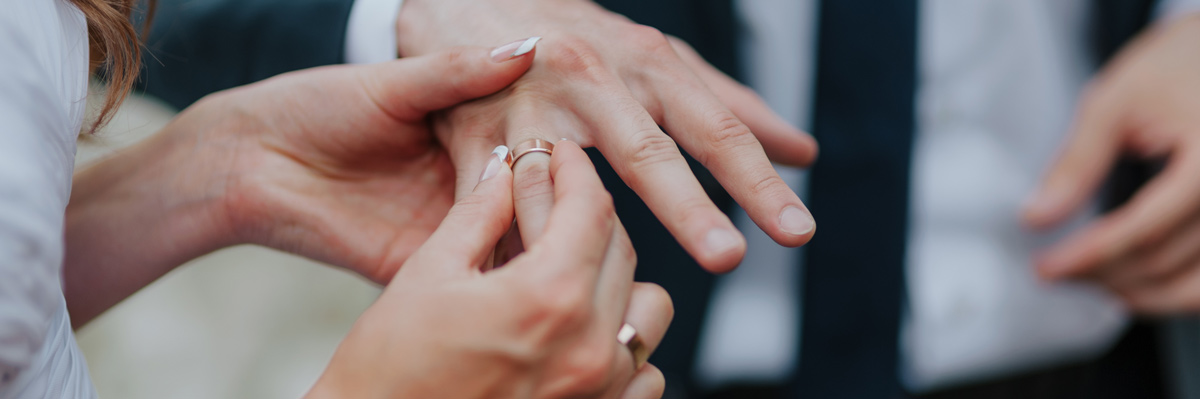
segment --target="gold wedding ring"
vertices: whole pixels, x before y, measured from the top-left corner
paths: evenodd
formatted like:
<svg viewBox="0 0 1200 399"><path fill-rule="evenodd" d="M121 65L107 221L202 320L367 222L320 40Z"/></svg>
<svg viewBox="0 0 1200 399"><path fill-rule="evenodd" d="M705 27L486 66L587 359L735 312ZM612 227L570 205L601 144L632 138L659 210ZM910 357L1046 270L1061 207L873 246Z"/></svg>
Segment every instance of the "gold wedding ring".
<svg viewBox="0 0 1200 399"><path fill-rule="evenodd" d="M649 349L644 343L633 326L625 322L617 334L617 341L629 349L633 357L635 370L640 370L646 363L650 355Z"/></svg>
<svg viewBox="0 0 1200 399"><path fill-rule="evenodd" d="M525 155L536 152L544 153L548 155L552 155L554 144L548 141L540 139L532 139L520 143L512 147L509 166L514 167L519 159Z"/></svg>

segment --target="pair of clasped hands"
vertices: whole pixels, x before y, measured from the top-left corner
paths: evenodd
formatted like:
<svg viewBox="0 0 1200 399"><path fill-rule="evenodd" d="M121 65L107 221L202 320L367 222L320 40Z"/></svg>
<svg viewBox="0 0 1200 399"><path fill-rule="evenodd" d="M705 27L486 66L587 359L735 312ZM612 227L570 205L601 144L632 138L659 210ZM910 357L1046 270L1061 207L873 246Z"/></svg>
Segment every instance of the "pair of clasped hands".
<svg viewBox="0 0 1200 399"><path fill-rule="evenodd" d="M357 202L358 190L395 190L395 205L379 210L372 200L372 218L399 218L393 226L420 226L386 234L384 242L347 244L380 256L361 263L378 268L361 271L382 281L394 273L382 297L360 318L309 397L583 398L661 398L665 383L662 373L644 360L662 339L674 313L669 295L657 285L633 282L636 255L608 194L581 145L598 146L703 264L715 271L729 270L739 261L746 246L739 232L704 193L673 140L657 127L661 120L708 135L685 145L698 146L712 139L721 144L703 157L707 165L722 164L722 179L747 184L739 194L782 241L796 246L808 240L814 225L803 204L776 175L758 141L730 110L717 101L697 77L681 73L675 81L692 90L675 92L695 107L677 115L652 115L627 92L605 98L587 98L586 86L553 76L565 67L592 84L612 78L591 65L538 65L537 48L577 54L547 58L549 64L585 55L558 37L532 37L492 49L468 48L363 68L357 76L369 109L403 123L377 131L395 142L382 147L378 140L355 140L354 145L331 136L329 145L355 152L387 151L377 162L397 163L384 181L372 184L354 172L343 187L328 187ZM590 110L569 115L551 98L534 97L529 88L554 84L558 93ZM793 128L777 132L811 159L812 139ZM341 159L377 159L354 156L304 162L332 167L325 172L341 174ZM374 119L365 115L338 118L361 132L377 130L351 121ZM552 151L520 151L536 138L552 144ZM279 79L321 80L318 71ZM405 175L409 181L389 187L385 180ZM327 232L332 236L363 237L348 230ZM342 254L317 253L318 257L335 260ZM620 132L618 137L583 132ZM426 112L452 107L427 118ZM669 50L665 35L656 38Z"/></svg>
<svg viewBox="0 0 1200 399"><path fill-rule="evenodd" d="M673 315L669 296L658 286L632 282L636 256L583 147L596 147L685 248L707 270L724 273L737 265L746 250L745 239L699 185L680 149L707 167L760 228L781 245L800 246L812 238L816 225L804 204L776 173L771 163L808 166L818 154L814 139L780 119L755 94L707 64L684 43L583 1L409 1L399 17L401 60L366 66L335 66L297 72L207 97L181 114L163 133L131 150L129 166L116 161L79 174L73 196L117 190L131 182L156 182L157 205L183 215L163 234L141 236L138 248L169 248L171 254L132 252L173 265L217 248L246 243L265 245L344 267L387 286L379 300L361 316L308 397L431 398L657 398L663 393L663 376L651 365L639 367L630 348L616 338L629 324L649 352L659 343ZM1129 205L1047 252L1037 265L1048 278L1089 277L1139 299L1144 311L1200 310L1200 281L1188 276L1162 289L1162 273L1197 277L1197 215L1200 208L1198 106L1200 53L1193 48L1200 25L1194 18L1152 31L1108 69L1088 95L1068 150L1025 215L1029 225L1048 226L1066 217L1096 188L1114 158L1131 143L1145 155L1172 156L1167 171ZM87 284L100 297L70 305L72 318L82 324L157 276ZM93 264L120 258L122 245L81 227L78 235L97 238L73 247ZM553 154L531 153L509 167L497 145L513 146L535 138L555 143ZM542 41L520 40L499 48L455 47L539 35ZM154 225L156 208L146 208L127 219ZM1118 287L1107 280L1133 273L1139 283ZM1138 254L1151 254L1156 269L1141 270ZM88 185L106 173L122 177L117 183ZM112 210L78 205L75 216ZM171 245L146 245L170 235ZM516 241L521 251L497 250ZM67 253L68 268L78 256Z"/></svg>
<svg viewBox="0 0 1200 399"><path fill-rule="evenodd" d="M80 326L172 268L202 254L231 245L258 244L346 268L387 286L379 298L357 321L307 398L658 398L666 387L662 373L645 360L661 341L674 314L670 296L658 285L633 282L637 257L608 193L583 147L597 146L701 264L715 272L731 270L746 251L744 238L700 186L676 142L714 171L761 225L782 243L795 246L807 242L815 226L804 205L776 174L762 146L738 115L749 113L773 143L774 152L799 165L809 162L816 153L812 138L776 118L756 96L655 31L608 14L604 22L637 29L625 41L645 44L643 57L655 57L657 68L617 72L617 62L581 38L567 34L523 39L494 48L457 46L409 52L400 60L370 65L324 67L295 72L208 96L182 112L157 135L77 174L68 211L65 287L73 323ZM511 155L504 149L537 139L553 144L552 151ZM726 89L740 108L728 109L709 87Z"/></svg>

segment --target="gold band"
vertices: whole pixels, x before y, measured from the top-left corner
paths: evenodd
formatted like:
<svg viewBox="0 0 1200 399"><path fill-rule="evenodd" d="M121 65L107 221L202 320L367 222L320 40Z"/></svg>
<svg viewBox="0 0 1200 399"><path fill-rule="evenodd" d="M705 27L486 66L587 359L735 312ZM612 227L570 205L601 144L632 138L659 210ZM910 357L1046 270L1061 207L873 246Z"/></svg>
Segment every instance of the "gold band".
<svg viewBox="0 0 1200 399"><path fill-rule="evenodd" d="M510 167L514 167L519 159L525 155L530 153L539 152L544 153L548 155L552 155L554 145L548 141L540 139L531 139L518 144L514 146L511 152L511 158Z"/></svg>
<svg viewBox="0 0 1200 399"><path fill-rule="evenodd" d="M633 357L635 370L640 370L646 363L650 355L649 349L641 339L634 327L627 323L625 323L618 332L617 337L617 341L629 349Z"/></svg>

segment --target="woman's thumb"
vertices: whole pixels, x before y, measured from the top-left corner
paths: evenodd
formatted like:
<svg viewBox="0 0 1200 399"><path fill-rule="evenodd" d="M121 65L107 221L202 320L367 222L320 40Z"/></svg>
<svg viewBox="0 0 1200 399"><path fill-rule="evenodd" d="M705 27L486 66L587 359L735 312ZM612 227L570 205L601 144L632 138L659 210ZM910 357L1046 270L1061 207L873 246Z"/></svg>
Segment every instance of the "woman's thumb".
<svg viewBox="0 0 1200 399"><path fill-rule="evenodd" d="M540 41L541 37L532 37L491 49L480 47L459 47L437 53L372 65L364 72L370 75L363 80L368 83L366 88L373 99L393 117L411 121L420 120L428 113L497 92L513 83L529 69L533 62L535 45Z"/></svg>

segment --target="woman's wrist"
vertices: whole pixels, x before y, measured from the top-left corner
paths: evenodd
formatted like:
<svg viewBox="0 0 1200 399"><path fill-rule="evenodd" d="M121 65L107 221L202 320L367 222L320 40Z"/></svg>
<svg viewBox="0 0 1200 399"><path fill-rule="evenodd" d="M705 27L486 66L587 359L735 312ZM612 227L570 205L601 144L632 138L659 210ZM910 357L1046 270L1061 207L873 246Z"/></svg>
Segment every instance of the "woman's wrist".
<svg viewBox="0 0 1200 399"><path fill-rule="evenodd" d="M223 158L232 156L198 129L177 120L153 137L86 168L76 174L66 215L64 274L65 291L74 324L80 326L181 264L222 247L238 243L225 202L229 161Z"/></svg>

